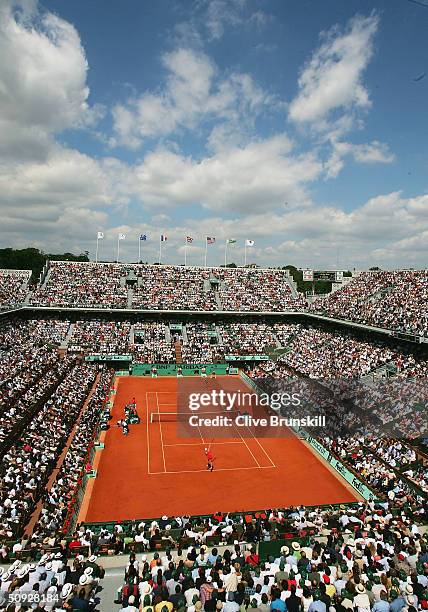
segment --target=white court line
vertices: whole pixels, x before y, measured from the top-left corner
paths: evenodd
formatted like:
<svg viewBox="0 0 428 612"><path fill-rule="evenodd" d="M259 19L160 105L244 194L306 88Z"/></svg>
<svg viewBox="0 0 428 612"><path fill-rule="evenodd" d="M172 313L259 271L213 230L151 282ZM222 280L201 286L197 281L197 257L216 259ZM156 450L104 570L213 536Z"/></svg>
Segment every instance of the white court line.
<svg viewBox="0 0 428 612"><path fill-rule="evenodd" d="M253 458L258 467L262 467L259 463L249 447L235 426L233 426L235 430L238 434L240 438L239 444L243 443ZM270 467L276 467L276 466L269 456L266 451L255 436L248 426L245 427L250 431L251 436L255 439L257 443L269 461L271 465ZM176 404L160 404L157 400L158 406L158 414L159 412L159 406L172 406L176 407ZM202 435L198 424L198 430L202 440L203 444L206 444ZM177 446L180 444L166 444L163 446Z"/></svg>
<svg viewBox="0 0 428 612"><path fill-rule="evenodd" d="M241 439L241 440L245 445L247 449L253 458L258 467L258 468L262 468L262 467L257 460L249 447L242 436L241 435L235 425L233 425L233 426L235 430L238 434ZM271 467L270 465L269 467Z"/></svg>
<svg viewBox="0 0 428 612"><path fill-rule="evenodd" d="M159 417L159 425L161 441L162 451L163 460L164 468L164 472L166 472L166 466L165 453L163 441L163 434L162 429L161 420ZM158 394L156 391L156 399L158 411L158 415L160 414L160 410L158 400Z"/></svg>
<svg viewBox="0 0 428 612"><path fill-rule="evenodd" d="M241 439L235 442L213 443L214 444L244 444L257 465L253 467L243 468L221 468L215 471L227 471L243 469L263 469L276 468L276 466L259 441L247 425L247 427L251 435L255 440L271 464L270 466L261 466L245 440L234 425L233 427ZM207 470L173 471L171 472L166 470L165 447L184 446L200 446L202 443L188 443L164 444L163 439L163 435L161 423L161 419L159 417L159 425L162 449L164 472L148 472L151 474L174 473L192 473L203 472ZM158 414L160 414L160 406L172 406L176 408L176 402L172 403L159 403L159 395L162 393L166 394L168 393L172 394L173 392L159 391L145 392L147 393L155 393L156 395ZM198 425L198 429L203 445L206 444ZM148 426L148 403L147 405L147 428Z"/></svg>
<svg viewBox="0 0 428 612"><path fill-rule="evenodd" d="M259 441L259 440L254 434L251 430L249 426L246 426L251 435L256 441L259 446L266 456L271 464L272 467L276 467L276 466L269 455ZM246 384L245 383L245 387L251 391L250 387Z"/></svg>
<svg viewBox="0 0 428 612"><path fill-rule="evenodd" d="M169 394L174 396L178 395L177 392L173 391L158 391L156 392L160 395L163 394L167 394L167 395ZM154 392L153 390L152 392Z"/></svg>
<svg viewBox="0 0 428 612"><path fill-rule="evenodd" d="M246 426L251 436L257 443L267 458L271 465L271 466L276 468L276 464L272 460L270 456L264 448L258 439L251 430L249 426ZM221 442L217 443L217 441L211 444L240 444L244 443L245 445L244 439L241 435L241 440L237 440L236 442ZM175 446L194 445L192 444L182 444L176 443L178 444L166 444L163 446ZM198 425L198 429L201 436L202 440L204 440L202 434ZM199 445L199 443L195 443L195 445ZM250 450L248 446L246 447ZM250 452L252 455L251 451ZM253 457L254 459L254 454Z"/></svg>
<svg viewBox="0 0 428 612"><path fill-rule="evenodd" d="M197 426L199 434L201 438L202 444L205 445L205 442L201 432L200 426L199 425Z"/></svg>
<svg viewBox="0 0 428 612"><path fill-rule="evenodd" d="M274 469L273 466L252 466L250 467L226 468L213 469L215 474L215 472L228 471L252 470ZM172 474L193 473L197 473L208 472L208 469L202 469L198 470L187 470L158 472L151 473L156 475L165 474Z"/></svg>
<svg viewBox="0 0 428 612"><path fill-rule="evenodd" d="M254 434L251 430L249 426L246 426L246 427L249 431L251 435L255 440L268 459L271 464L272 467L276 467L276 466L269 455L259 441L259 440Z"/></svg>

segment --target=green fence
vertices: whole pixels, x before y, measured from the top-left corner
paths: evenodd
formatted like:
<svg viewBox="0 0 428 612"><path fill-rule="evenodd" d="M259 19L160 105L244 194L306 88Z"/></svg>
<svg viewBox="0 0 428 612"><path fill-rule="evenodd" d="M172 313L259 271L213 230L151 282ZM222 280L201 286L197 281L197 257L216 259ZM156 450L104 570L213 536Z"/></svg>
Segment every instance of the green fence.
<svg viewBox="0 0 428 612"><path fill-rule="evenodd" d="M217 375L225 375L229 373L237 373L236 369L229 368L227 364L167 364L133 364L130 369L130 374L138 376L151 376L154 368L155 368L158 376L177 376L177 373L181 371L182 376L201 376L203 369L208 376L214 372Z"/></svg>

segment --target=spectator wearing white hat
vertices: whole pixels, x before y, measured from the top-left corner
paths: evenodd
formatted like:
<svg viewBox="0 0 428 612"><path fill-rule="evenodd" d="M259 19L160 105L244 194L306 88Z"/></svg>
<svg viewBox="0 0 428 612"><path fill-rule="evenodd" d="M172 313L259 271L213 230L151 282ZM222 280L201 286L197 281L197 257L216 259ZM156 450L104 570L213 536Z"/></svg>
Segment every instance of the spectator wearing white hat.
<svg viewBox="0 0 428 612"><path fill-rule="evenodd" d="M353 600L355 608L358 612L370 612L370 601L365 588L362 583L358 583L355 587L356 593ZM397 612L399 611L394 611Z"/></svg>

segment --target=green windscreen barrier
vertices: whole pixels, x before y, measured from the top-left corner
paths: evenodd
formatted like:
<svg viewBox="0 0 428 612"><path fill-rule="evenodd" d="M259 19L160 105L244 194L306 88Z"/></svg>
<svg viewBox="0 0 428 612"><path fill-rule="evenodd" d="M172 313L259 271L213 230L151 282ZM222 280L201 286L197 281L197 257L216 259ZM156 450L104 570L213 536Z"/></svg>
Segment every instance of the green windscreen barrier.
<svg viewBox="0 0 428 612"><path fill-rule="evenodd" d="M155 368L158 376L177 376L179 369L184 377L191 375L200 376L204 369L207 376L214 372L218 375L225 375L229 372L227 364L134 364L131 369L132 375L143 376L152 376L152 369Z"/></svg>

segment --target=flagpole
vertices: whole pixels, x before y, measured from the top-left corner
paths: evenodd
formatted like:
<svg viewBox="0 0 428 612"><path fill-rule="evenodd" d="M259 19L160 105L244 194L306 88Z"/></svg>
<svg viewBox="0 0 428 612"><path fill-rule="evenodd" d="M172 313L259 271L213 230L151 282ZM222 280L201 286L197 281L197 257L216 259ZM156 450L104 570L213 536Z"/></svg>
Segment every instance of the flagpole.
<svg viewBox="0 0 428 612"><path fill-rule="evenodd" d="M120 237L118 234L117 247L117 263L119 263L119 257L120 241Z"/></svg>
<svg viewBox="0 0 428 612"><path fill-rule="evenodd" d="M244 267L246 267L247 263L247 243L245 239L244 252Z"/></svg>
<svg viewBox="0 0 428 612"><path fill-rule="evenodd" d="M185 239L185 247L184 256L185 256L184 263L185 268L187 265L187 236Z"/></svg>
<svg viewBox="0 0 428 612"><path fill-rule="evenodd" d="M224 267L227 267L227 254L228 240L226 240L225 247L224 265Z"/></svg>
<svg viewBox="0 0 428 612"><path fill-rule="evenodd" d="M205 242L206 242L205 247L205 254L204 267L207 267L207 251L208 241L207 236Z"/></svg>
<svg viewBox="0 0 428 612"><path fill-rule="evenodd" d="M138 238L138 263L142 262L141 261L141 235L139 235Z"/></svg>
<svg viewBox="0 0 428 612"><path fill-rule="evenodd" d="M162 244L161 235L159 238L159 264L161 264L162 258Z"/></svg>
<svg viewBox="0 0 428 612"><path fill-rule="evenodd" d="M96 251L96 264L98 261L98 253L99 241L99 237L97 233Z"/></svg>

